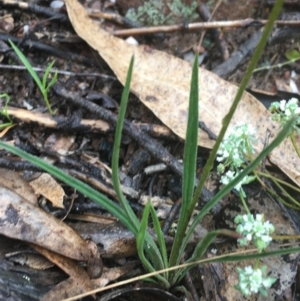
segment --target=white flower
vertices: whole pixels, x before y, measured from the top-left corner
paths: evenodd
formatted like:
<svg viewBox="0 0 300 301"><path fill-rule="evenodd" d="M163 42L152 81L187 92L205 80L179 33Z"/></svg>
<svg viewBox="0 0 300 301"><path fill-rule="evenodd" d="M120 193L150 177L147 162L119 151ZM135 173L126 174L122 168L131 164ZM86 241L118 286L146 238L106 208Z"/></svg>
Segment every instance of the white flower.
<svg viewBox="0 0 300 301"><path fill-rule="evenodd" d="M264 266L260 268L254 269L250 266L248 266L243 269L237 267L237 271L239 276L239 284L234 287L241 292L244 296L248 296L252 293L256 293L260 292L263 296L267 296L267 291L266 289L270 288L272 285L276 280L276 278L270 277L266 277L267 268Z"/></svg>
<svg viewBox="0 0 300 301"><path fill-rule="evenodd" d="M267 247L272 240L270 234L274 232L275 230L274 226L268 221L264 222L264 218L262 214L257 214L255 218L250 214L246 214L242 216L238 215L234 221L237 225L236 231L245 238L238 239L238 243L242 246L247 245L249 241L253 240L254 245L261 251Z"/></svg>
<svg viewBox="0 0 300 301"><path fill-rule="evenodd" d="M300 115L300 107L298 106L299 100L295 98L291 98L288 102L285 100L281 100L280 102L276 102L272 103L269 109L269 110L272 114L271 120L279 122L283 125L294 115L296 114ZM298 117L295 121L295 123L292 128L291 133L294 129L295 130L300 134L300 130L299 130L298 126L300 123L300 117Z"/></svg>
<svg viewBox="0 0 300 301"><path fill-rule="evenodd" d="M283 111L284 113L286 105L286 100L281 100L280 103L279 107L281 111Z"/></svg>

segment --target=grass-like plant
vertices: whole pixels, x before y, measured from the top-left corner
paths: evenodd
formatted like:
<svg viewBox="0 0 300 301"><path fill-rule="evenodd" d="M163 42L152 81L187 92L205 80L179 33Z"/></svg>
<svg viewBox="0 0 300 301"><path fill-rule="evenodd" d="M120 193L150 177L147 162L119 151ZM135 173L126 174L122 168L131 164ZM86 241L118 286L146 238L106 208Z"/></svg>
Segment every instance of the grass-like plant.
<svg viewBox="0 0 300 301"><path fill-rule="evenodd" d="M283 0L278 0L274 7L262 38L254 54L241 85L230 110L223 121L223 126L200 179L198 186L195 191L195 179L198 131L198 102L198 59L196 55L193 66L189 102L188 122L184 154L183 188L182 205L179 216L177 229L171 251L168 252L159 221L155 210L150 202L147 203L141 220L139 220L126 199L121 190L118 171L119 154L122 130L130 88L134 59L131 60L121 101L119 115L116 129L112 165L113 185L121 205L117 204L86 184L70 176L59 169L36 157L6 143L0 142L1 147L33 163L101 205L105 209L120 220L136 237L138 254L143 265L148 272L154 272L160 270L164 270L162 274L155 274L156 281L168 288L178 285L195 262L200 260L217 235L221 234L239 238L238 242L242 245L248 244L250 236L254 238L254 243L258 250L256 254L245 255L237 258L242 259L250 259L255 258L255 268L249 267L245 270L237 269L241 283L236 287L245 295L255 292L260 292L264 295L274 281L273 277L264 278L267 268L259 266L258 258L263 257L267 254L272 255L300 251L300 248L279 250L274 252L264 251L272 239L270 235L275 229L268 221L264 221L263 214L255 217L249 214L236 217L237 232L226 230L218 230L210 232L196 245L191 257L186 262L192 264L176 270L175 267L179 265L187 245L196 227L206 214L228 193L234 188L239 187L245 182L245 177L257 167L265 157L287 137L297 118L293 116L285 123L275 139L247 165L233 176L227 178L223 188L212 198L196 216L190 226L191 217L206 179L212 167L218 151L226 157L219 147L223 140L227 128L254 68L263 49L272 25L280 10ZM150 215L154 226L155 238L148 230L148 221ZM238 260L232 257L223 257L219 261Z"/></svg>
<svg viewBox="0 0 300 301"><path fill-rule="evenodd" d="M120 185L118 175L118 158L122 128L130 86L133 64L134 60L131 61L125 86L121 101L120 110L116 131L113 158L113 177L114 187L120 201L121 207L88 185L70 176L59 169L34 156L0 141L0 146L9 151L35 164L96 202L116 217L136 236L138 253L143 264L149 272L153 272L178 265L181 259L186 246L196 226L217 202L238 184L247 174L253 170L270 151L280 144L289 133L290 129L293 125L295 117L288 121L275 139L236 177L229 183L202 209L186 232L187 227L182 230L184 222L190 219L189 212L193 212L190 207L195 195L193 196L195 177L195 170L197 147L198 119L198 93L194 93L198 90L197 69L197 57L194 62L191 86L189 114L189 133L187 137L184 156L183 203L179 219L178 227L171 253L169 257L156 213L154 209L150 203L147 204L141 221L139 221L120 189ZM233 232L226 230L219 230L208 233L198 244L192 255L187 261L187 263L192 263L202 258L208 247L217 235L221 234L235 237L239 237ZM156 280L168 288L179 283L191 266L188 266L182 269L155 275ZM152 218L155 232L157 236L157 244L152 236L147 232L149 213ZM172 254L174 258L174 265L172 262ZM251 258L250 255L243 258ZM270 278L269 284L273 281ZM246 272L249 274L250 268ZM244 276L244 281L248 281Z"/></svg>
<svg viewBox="0 0 300 301"><path fill-rule="evenodd" d="M6 100L3 109L0 109L0 115L4 116L4 117L9 121L1 124L0 125L0 130L2 130L12 125L13 123L13 122L11 118L8 113L7 109L10 98L8 94L7 93L3 93L1 94L0 95L0 99L3 98L7 99Z"/></svg>
<svg viewBox="0 0 300 301"><path fill-rule="evenodd" d="M55 62L56 61L52 61L47 67L43 76L42 81L28 60L25 56L15 44L10 40L9 41L9 42L11 46L30 74L36 83L42 95L48 110L50 114L54 114L54 112L51 107L48 97L48 93L50 88L56 83L58 75L56 71L55 73L48 84L47 81L51 70Z"/></svg>

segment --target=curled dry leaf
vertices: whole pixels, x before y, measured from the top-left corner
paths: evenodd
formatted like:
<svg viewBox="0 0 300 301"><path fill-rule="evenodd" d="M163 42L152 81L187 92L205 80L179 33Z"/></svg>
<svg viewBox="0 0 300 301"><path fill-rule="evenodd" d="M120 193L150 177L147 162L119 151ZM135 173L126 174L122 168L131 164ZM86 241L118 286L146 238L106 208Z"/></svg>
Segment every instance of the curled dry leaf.
<svg viewBox="0 0 300 301"><path fill-rule="evenodd" d="M147 46L133 46L120 39L113 36L101 29L98 24L90 19L87 13L78 0L65 0L69 17L77 34L99 53L112 69L120 81L124 85L131 56L135 55L135 62L131 88L132 92L164 123L175 133L184 140L186 131L189 94L191 74L191 67L189 63L160 51L152 49ZM238 87L222 79L205 69L199 68L199 117L213 133L218 134L222 125L222 121L229 109L237 92ZM258 142L255 150L259 152L264 147L267 131L271 133L270 139L274 138L278 132L279 125L270 120L270 114L262 104L253 96L245 92L231 123L231 127L237 124L244 123L252 124L257 130ZM288 139L269 155L270 161L278 166L296 183L300 185L300 160L296 154L290 141ZM205 132L199 130L199 145L208 148L213 146L214 141L210 140Z"/></svg>
<svg viewBox="0 0 300 301"><path fill-rule="evenodd" d="M1 180L1 185L6 187L7 188L12 190L18 194L24 197L26 200L35 205L37 205L37 198L32 188L28 183L28 182L21 177L17 172L2 168L0 168Z"/></svg>
<svg viewBox="0 0 300 301"><path fill-rule="evenodd" d="M0 187L0 234L13 238L38 245L69 258L82 261L88 261L90 257L91 253L87 246L86 242L74 231L68 226L54 217L48 214L38 207L33 205L19 195L4 187Z"/></svg>
<svg viewBox="0 0 300 301"><path fill-rule="evenodd" d="M29 182L30 185L34 190L36 194L40 194L42 195L52 203L54 207L63 208L64 208L63 204L63 200L65 193L61 186L60 186L52 176L47 173L42 173L39 177Z"/></svg>
<svg viewBox="0 0 300 301"><path fill-rule="evenodd" d="M33 246L38 252L42 254L48 259L53 262L71 277L66 281L74 286L65 287L64 284L66 282L62 282L56 286L46 294L47 299L42 298L42 300L61 300L66 298L66 296L71 297L75 296L77 294L85 293L93 289L93 286L90 278L87 272L81 267L76 264L70 259L39 246ZM65 295L61 298L61 294Z"/></svg>
<svg viewBox="0 0 300 301"><path fill-rule="evenodd" d="M73 297L82 293L88 292L83 288L82 284L76 279L71 277L66 280L60 283L44 295L41 301L51 301L62 300ZM106 268L100 278L92 279L90 283L91 283L93 287L92 289L98 289L115 280L122 276L131 270L134 266L133 264L129 264L124 266L107 269Z"/></svg>

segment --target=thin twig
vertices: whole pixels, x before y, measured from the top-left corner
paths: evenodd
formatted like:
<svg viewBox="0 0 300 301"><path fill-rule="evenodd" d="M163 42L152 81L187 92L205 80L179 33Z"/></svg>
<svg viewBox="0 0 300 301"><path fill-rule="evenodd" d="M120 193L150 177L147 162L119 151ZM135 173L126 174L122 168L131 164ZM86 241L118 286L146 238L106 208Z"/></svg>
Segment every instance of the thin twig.
<svg viewBox="0 0 300 301"><path fill-rule="evenodd" d="M202 29L225 28L244 27L253 25L258 26L262 26L266 24L269 20L257 20L250 18L248 18L243 20L227 21L202 22L195 23L164 26L150 27L135 28L131 29L117 30L112 32L113 35L118 36L125 36L142 35L158 33L165 33L186 30L184 31ZM284 26L300 26L300 20L291 20L287 21L283 20L279 20L274 22L275 25Z"/></svg>

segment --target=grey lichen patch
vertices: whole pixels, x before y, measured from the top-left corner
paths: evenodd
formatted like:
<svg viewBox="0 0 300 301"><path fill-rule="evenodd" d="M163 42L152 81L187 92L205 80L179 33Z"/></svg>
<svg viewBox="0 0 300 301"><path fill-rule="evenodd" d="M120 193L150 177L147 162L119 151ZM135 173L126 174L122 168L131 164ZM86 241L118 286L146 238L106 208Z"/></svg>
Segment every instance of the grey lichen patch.
<svg viewBox="0 0 300 301"><path fill-rule="evenodd" d="M141 6L136 9L133 8L129 9L126 15L127 18L135 22L139 22L140 24L149 26L168 25L178 23L178 19L181 19L183 21L191 21L197 18L198 14L194 11L197 7L197 1L195 0L189 5L185 4L180 0L160 1L162 0L148 0Z"/></svg>

